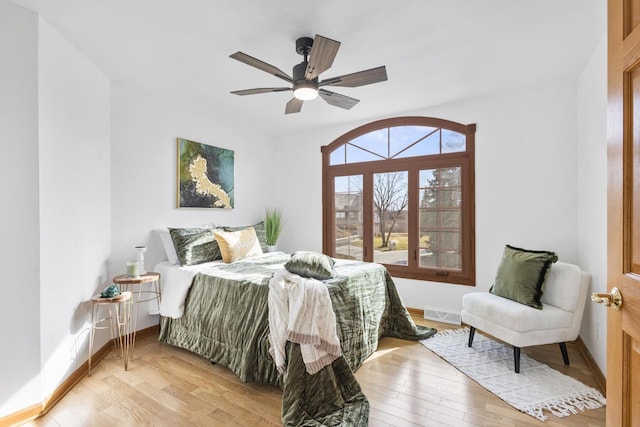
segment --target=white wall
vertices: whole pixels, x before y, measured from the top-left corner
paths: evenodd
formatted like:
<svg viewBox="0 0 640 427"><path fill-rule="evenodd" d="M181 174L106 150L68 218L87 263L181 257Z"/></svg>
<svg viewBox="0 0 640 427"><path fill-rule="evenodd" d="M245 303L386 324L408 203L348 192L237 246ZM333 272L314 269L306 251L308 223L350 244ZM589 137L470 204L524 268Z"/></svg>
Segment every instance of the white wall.
<svg viewBox="0 0 640 427"><path fill-rule="evenodd" d="M579 79L578 87L578 244L579 262L582 268L592 274L591 292L606 292L607 262L607 146L606 136L607 126L607 47L606 34L604 34ZM605 307L587 302L585 313L580 335L602 371L606 374L606 311Z"/></svg>
<svg viewBox="0 0 640 427"><path fill-rule="evenodd" d="M212 222L221 225L241 225L252 224L263 219L266 207L275 207L273 166L276 156L273 145L265 135L252 129L251 123L228 122L203 105L196 105L176 99L154 97L114 83L112 93L112 254L111 275L124 274L126 261L135 259L134 246L146 245L145 269L151 271L157 262L166 259L154 229L161 227L197 226ZM177 137L233 150L235 154L235 208L230 210L214 209L176 209L177 163ZM142 308L138 329L157 324L157 316L142 315L149 311Z"/></svg>
<svg viewBox="0 0 640 427"><path fill-rule="evenodd" d="M5 297L0 299L0 320L5 327L3 331L3 350L0 354L0 418L41 402L63 381L87 359L89 316L88 299L107 277L107 263L110 253L109 82L105 75L90 63L35 14L4 0L0 0L0 83L0 123L5 161L1 170L1 196L5 202L0 212L5 226L0 253L2 264L2 290ZM105 337L96 343L99 347L107 341Z"/></svg>
<svg viewBox="0 0 640 427"><path fill-rule="evenodd" d="M45 21L40 18L39 45L40 244L41 254L40 260L41 278L40 284L41 348L43 383L43 398L47 396L88 358L88 340L91 322L91 306L89 298L103 288L108 279L111 235L110 222L110 82L104 73L86 59ZM106 330L97 333L94 351L102 346L110 336Z"/></svg>
<svg viewBox="0 0 640 427"><path fill-rule="evenodd" d="M0 0L0 131L3 163L0 169L0 217L3 227L0 249L0 288L4 296L0 299L0 323L2 327L2 350L0 354L0 417L40 402L40 341L39 248L38 91L38 16L5 0Z"/></svg>
<svg viewBox="0 0 640 427"><path fill-rule="evenodd" d="M406 306L422 309L428 307L457 312L461 311L461 297L467 292L488 290L492 283L504 245L508 243L519 247L552 250L558 253L561 260L574 263L578 262L576 219L577 215L576 84L572 80L564 79L466 100L421 111L413 111L406 114L444 118L465 124L476 123L476 261L477 287L401 279L395 281ZM364 123L355 123L347 126L294 135L282 135L279 151L287 166L280 169L278 199L287 223L280 245L285 252L300 249L321 250L321 146L328 144L345 132Z"/></svg>

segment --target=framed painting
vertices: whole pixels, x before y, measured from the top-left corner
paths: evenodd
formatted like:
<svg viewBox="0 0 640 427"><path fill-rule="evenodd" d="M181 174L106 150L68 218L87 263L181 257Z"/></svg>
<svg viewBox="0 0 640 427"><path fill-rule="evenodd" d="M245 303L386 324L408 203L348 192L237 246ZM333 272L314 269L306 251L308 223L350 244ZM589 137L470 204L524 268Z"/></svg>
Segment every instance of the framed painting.
<svg viewBox="0 0 640 427"><path fill-rule="evenodd" d="M234 151L204 144L184 139L178 138L177 142L178 154L178 181L177 208L211 208L230 209L234 208Z"/></svg>

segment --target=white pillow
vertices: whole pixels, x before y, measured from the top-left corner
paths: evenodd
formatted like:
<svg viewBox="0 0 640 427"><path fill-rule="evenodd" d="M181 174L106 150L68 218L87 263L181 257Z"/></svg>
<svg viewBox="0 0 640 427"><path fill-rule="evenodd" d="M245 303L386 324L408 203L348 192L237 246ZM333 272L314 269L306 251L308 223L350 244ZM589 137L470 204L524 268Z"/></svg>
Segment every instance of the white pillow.
<svg viewBox="0 0 640 427"><path fill-rule="evenodd" d="M164 248L167 259L171 264L178 265L180 264L175 247L168 228L159 228L156 230L160 238Z"/></svg>

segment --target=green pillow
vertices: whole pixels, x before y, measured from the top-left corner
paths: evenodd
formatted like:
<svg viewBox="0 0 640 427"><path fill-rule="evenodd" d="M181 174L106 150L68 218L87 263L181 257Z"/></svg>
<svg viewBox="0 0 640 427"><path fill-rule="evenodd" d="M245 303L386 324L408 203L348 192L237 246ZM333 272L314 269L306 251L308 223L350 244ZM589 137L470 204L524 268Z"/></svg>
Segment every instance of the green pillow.
<svg viewBox="0 0 640 427"><path fill-rule="evenodd" d="M241 231L242 230L251 227L253 227L255 230L257 238L263 252L267 252L267 245L264 221L261 221L253 225L245 226L226 226L222 227L224 231L229 232Z"/></svg>
<svg viewBox="0 0 640 427"><path fill-rule="evenodd" d="M304 251L297 251L292 254L290 259L284 266L288 271L303 277L312 278L322 280L333 278L335 274L333 267L335 261L330 257L320 253Z"/></svg>
<svg viewBox="0 0 640 427"><path fill-rule="evenodd" d="M175 247L177 255L181 265L194 265L217 260L222 258L220 249L213 233L212 229L192 228L170 228L169 231Z"/></svg>
<svg viewBox="0 0 640 427"><path fill-rule="evenodd" d="M554 252L527 250L506 245L500 265L498 269L495 282L489 291L493 294L513 300L537 309L542 309L542 304L540 300L542 296L546 280L552 264L559 259Z"/></svg>

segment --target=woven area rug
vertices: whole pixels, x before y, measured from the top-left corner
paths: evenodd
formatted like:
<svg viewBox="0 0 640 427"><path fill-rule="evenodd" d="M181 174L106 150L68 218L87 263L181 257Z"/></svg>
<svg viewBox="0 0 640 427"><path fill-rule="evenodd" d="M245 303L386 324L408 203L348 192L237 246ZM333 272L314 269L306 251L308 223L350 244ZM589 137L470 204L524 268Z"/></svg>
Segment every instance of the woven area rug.
<svg viewBox="0 0 640 427"><path fill-rule="evenodd" d="M600 392L584 384L522 354L519 374L514 373L513 348L487 338L476 331L472 348L467 347L469 328L454 330L443 330L432 337L420 342L425 346L483 387L496 395L513 407L542 421L546 421L549 417L542 412L546 410L559 417L563 417L590 409L600 408L607 403Z"/></svg>

